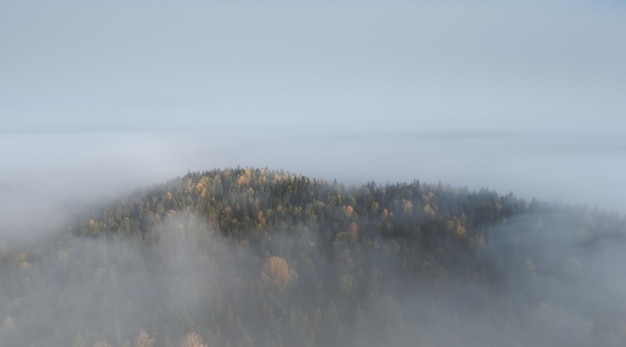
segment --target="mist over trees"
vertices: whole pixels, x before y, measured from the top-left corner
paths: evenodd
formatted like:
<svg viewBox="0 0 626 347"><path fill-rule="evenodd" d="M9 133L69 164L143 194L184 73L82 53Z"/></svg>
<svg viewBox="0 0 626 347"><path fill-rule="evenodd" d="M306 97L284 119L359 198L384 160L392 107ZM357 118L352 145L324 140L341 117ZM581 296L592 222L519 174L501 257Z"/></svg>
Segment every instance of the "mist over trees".
<svg viewBox="0 0 626 347"><path fill-rule="evenodd" d="M484 189L476 191L420 182L350 186L267 169L238 168L191 173L160 185L140 189L108 205L80 215L52 237L21 245L4 244L0 252L0 344L8 346L138 347L287 346L555 346L623 346L626 339L626 284L622 272L626 235L626 218L596 210L551 205L535 201L530 202Z"/></svg>

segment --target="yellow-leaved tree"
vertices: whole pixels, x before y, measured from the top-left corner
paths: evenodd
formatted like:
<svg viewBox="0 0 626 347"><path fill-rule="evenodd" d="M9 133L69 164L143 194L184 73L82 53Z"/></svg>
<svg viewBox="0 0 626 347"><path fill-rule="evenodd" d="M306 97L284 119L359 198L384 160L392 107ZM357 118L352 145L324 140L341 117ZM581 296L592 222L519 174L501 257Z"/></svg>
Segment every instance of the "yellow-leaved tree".
<svg viewBox="0 0 626 347"><path fill-rule="evenodd" d="M272 256L267 259L264 264L261 275L261 279L266 283L270 283L279 289L283 290L287 288L297 277L295 270L291 269L287 263L283 258L276 256Z"/></svg>
<svg viewBox="0 0 626 347"><path fill-rule="evenodd" d="M148 333L144 330L141 330L138 334L135 339L135 347L153 347L154 345L154 338L151 338Z"/></svg>
<svg viewBox="0 0 626 347"><path fill-rule="evenodd" d="M194 332L189 332L183 339L181 343L181 347L208 347L207 344L203 343L202 337L198 334Z"/></svg>
<svg viewBox="0 0 626 347"><path fill-rule="evenodd" d="M15 321L11 316L7 316L0 326L0 329L6 331L13 331L17 330L16 322Z"/></svg>

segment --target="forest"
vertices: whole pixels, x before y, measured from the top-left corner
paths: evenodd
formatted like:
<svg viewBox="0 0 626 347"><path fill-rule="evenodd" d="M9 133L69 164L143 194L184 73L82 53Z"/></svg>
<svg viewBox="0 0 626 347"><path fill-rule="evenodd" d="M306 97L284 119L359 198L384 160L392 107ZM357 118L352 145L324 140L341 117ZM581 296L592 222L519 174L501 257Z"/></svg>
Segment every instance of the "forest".
<svg viewBox="0 0 626 347"><path fill-rule="evenodd" d="M17 245L0 243L0 346L143 347L434 346L624 346L626 339L626 280L623 269L626 240L626 217L592 208L524 200L485 189L477 191L418 181L381 184L348 185L311 178L279 170L240 167L187 174L159 185L144 187L92 209L77 211L74 218L42 239Z"/></svg>

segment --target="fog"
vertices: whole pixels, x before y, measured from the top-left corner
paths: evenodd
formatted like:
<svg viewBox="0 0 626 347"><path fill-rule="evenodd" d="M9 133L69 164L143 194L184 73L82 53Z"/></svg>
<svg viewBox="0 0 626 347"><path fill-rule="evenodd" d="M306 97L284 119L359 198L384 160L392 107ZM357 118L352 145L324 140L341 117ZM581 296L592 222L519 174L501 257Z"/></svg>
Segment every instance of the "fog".
<svg viewBox="0 0 626 347"><path fill-rule="evenodd" d="M485 187L520 197L626 213L626 116L626 44L626 8L619 1L424 1L414 2L332 2L288 4L277 0L260 5L242 1L232 5L186 1L182 4L113 1L106 4L61 1L54 4L11 2L0 3L0 232L0 242L43 240L80 214L144 187L195 171L244 166L283 169L310 177L353 184L407 181L442 182L475 190ZM544 295L563 295L562 307L534 314L544 320L516 331L497 331L491 321L475 320L476 310L459 311L430 301L429 292L398 304L437 313L438 320L423 325L443 332L449 322L473 321L459 330L503 335L501 342L511 343L511 335L523 340L541 330L546 334L534 341L539 345L562 344L593 340L584 316L592 311L619 318L624 312L624 285L618 267L622 257L612 247L587 255L573 287L537 277L510 295L520 303L512 310L523 315L523 306ZM228 266L212 258L199 261L214 272L198 275L185 258L157 280L209 283ZM566 258L577 252L580 239L564 244L570 235L548 240L540 238L537 260L560 249ZM151 287L154 279L141 269L118 279L139 293ZM56 288L68 295L97 285L97 278L87 277L86 281ZM356 329L351 344L389 344ZM107 251L135 257L132 246L117 244ZM445 298L464 297L465 284L457 285ZM372 318L381 303L371 302L363 317ZM442 332L441 338L424 344L456 344ZM398 335L414 342L409 327L399 327ZM241 254L240 262L262 261L259 255ZM604 345L619 345L621 336L605 336ZM207 297L179 288L188 300ZM469 299L486 300L480 286ZM102 245L75 246L87 254ZM482 338L467 339L466 345L480 345ZM566 326L570 334L551 335ZM192 308L194 301L174 303ZM129 311L126 319L142 319ZM520 293L534 292L532 300Z"/></svg>
<svg viewBox="0 0 626 347"><path fill-rule="evenodd" d="M349 319L337 321L337 308L345 304L334 300L347 300L343 291L334 281L344 261L339 254L333 262L321 250L294 257L292 253L301 245L319 241L314 234L278 233L267 242L271 254L285 257L298 272L293 285L306 293L315 293L314 288L330 288L331 297L310 296L302 303L295 291L280 290L262 278L265 254L227 239L201 216L177 212L146 233L145 239L155 239L155 247L147 249L138 241L79 238L39 248L47 250L32 258L43 257L31 267L3 268L3 276L12 276L12 282L0 297L4 315L12 314L14 328L5 320L0 326L0 343L11 345L24 336L30 341L51 346L90 346L98 341L108 341L110 346L131 346L140 329L147 330L159 346L177 346L175 330L211 329L214 333L203 337L210 347L224 345L224 341L237 341L247 347L268 344L268 326L284 315L291 320L278 327L271 327L271 337L287 345L291 342L289 329L324 329L318 345L331 346L482 346L491 344L529 346L622 346L625 338L625 285L622 274L624 235L615 239L600 234L595 247L585 247L590 235L575 231L584 225L584 216L574 211L555 213L544 213L520 216L495 229L480 259L463 259L462 253L445 256L453 264L448 281L438 277L414 282L404 277L403 265L401 256L389 252L374 253L366 251L350 254L351 260L363 267L357 272L380 273L374 292L391 290L395 294L373 295L369 288L352 288L351 296L357 305ZM492 270L488 280L455 274L454 265L462 268L467 260ZM318 318L306 308L317 305ZM19 299L7 300L16 291L20 292ZM315 259L316 266L307 265L306 258ZM302 313L293 322L293 309ZM516 258L525 252L532 260ZM286 304L291 315L284 312Z"/></svg>
<svg viewBox="0 0 626 347"><path fill-rule="evenodd" d="M0 210L2 235L45 234L49 226L84 209L127 194L140 187L150 186L195 171L242 166L267 167L271 169L282 169L316 178L358 185L373 181L380 183L419 180L433 183L442 182L475 190L486 187L504 194L510 192L529 201L533 198L573 205L582 205L624 213L626 188L621 181L625 174L626 139L617 131L596 132L460 131L424 130L407 126L400 130L365 125L349 127L330 122L324 124L290 125L283 128L270 125L227 124L181 130L120 131L116 130L15 132L4 132L0 137L0 154L4 159L0 183L3 199Z"/></svg>
<svg viewBox="0 0 626 347"><path fill-rule="evenodd" d="M622 95L626 87L626 49L620 43L626 34L625 8L618 1L554 1L447 1L395 2L391 4L342 2L286 4L276 1L261 6L244 2L228 5L190 1L179 4L110 2L106 4L85 4L73 1L54 3L3 3L0 7L0 41L3 47L0 68L0 154L4 158L0 178L3 201L3 230L19 228L9 217L45 213L76 197L97 201L99 195L109 198L140 185L150 185L190 171L242 165L284 169L314 177L358 184L370 181L391 182L417 179L476 189L483 187L569 204L583 204L624 212L624 141L626 107Z"/></svg>

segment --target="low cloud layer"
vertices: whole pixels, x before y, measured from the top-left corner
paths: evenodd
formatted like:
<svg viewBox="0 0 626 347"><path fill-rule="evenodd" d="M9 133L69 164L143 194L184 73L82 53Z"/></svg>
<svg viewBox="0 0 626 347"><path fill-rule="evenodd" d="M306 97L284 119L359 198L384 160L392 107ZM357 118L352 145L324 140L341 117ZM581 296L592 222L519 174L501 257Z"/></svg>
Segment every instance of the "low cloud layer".
<svg viewBox="0 0 626 347"><path fill-rule="evenodd" d="M98 341L107 341L112 346L128 346L141 330L148 331L159 346L178 346L177 331L213 331L202 338L210 345L222 345L227 341L250 345L272 345L268 340L289 344L291 336L302 336L302 331L290 333L290 329L309 329L322 332L316 345L333 346L447 346L461 344L466 346L503 345L536 346L621 346L626 338L625 285L620 266L623 262L624 234L591 234L586 231L586 217L578 211L522 215L492 230L478 259L462 259L464 252L445 255L449 274L415 279L403 269L403 257L392 252L372 253L363 248L362 252L349 254L349 259L360 266L341 278L345 257L339 252L330 258L327 250L298 255L293 253L297 248L318 242L317 236L307 233L269 231L275 235L266 241L271 254L259 254L258 249L225 238L200 216L173 212L144 236L143 241L76 238L42 248L23 263L2 268L2 275L14 278L12 285L3 284L0 342L11 344L25 339L52 346L64 346L73 341L75 346L90 346ZM267 265L270 258L278 259L276 266L290 267L277 284ZM381 241L384 249L397 248L393 240ZM361 271L369 275L364 279L357 279ZM469 276L482 271L487 277ZM314 295L306 299L299 296L310 292ZM319 297L319 289L329 297ZM295 320L290 322L281 321L281 317ZM467 274L455 269L467 268Z"/></svg>
<svg viewBox="0 0 626 347"><path fill-rule="evenodd" d="M18 265L1 271L10 279L0 313L0 342L32 334L20 324L27 322L41 334L41 343L97 342L107 337L116 347L132 340L140 327L167 344L153 327L192 324L193 318L210 322L228 318L229 307L218 307L221 319L197 307L216 298L250 294L232 291L244 277L258 279L268 255L246 252L218 236L215 227L200 221L184 235L176 223L166 223L151 234L159 244L152 255L133 242L74 240L58 250L44 242L77 218L132 192L195 171L244 166L284 169L310 177L356 184L420 180L477 190L485 187L531 200L535 197L568 205L584 205L625 215L626 144L623 101L626 52L622 44L624 7L614 1L587 3L525 1L462 3L452 1L383 5L332 4L292 6L272 5L138 4L84 5L66 1L63 6L0 4L0 40L5 47L0 82L0 251L13 257ZM363 302L348 326L333 330L343 345L454 345L481 346L488 342L504 345L622 346L626 335L622 239L597 238L581 229L579 213L521 217L496 230L482 261L501 282L496 286L471 279L442 288L421 288L400 298L385 296ZM506 273L490 260L510 254L518 273ZM86 331L101 325L101 335L60 336L74 324ZM339 308L326 301L316 317L329 321ZM271 245L277 252L304 241L286 237ZM269 340L264 331L251 326L249 341ZM206 337L207 342L224 341L234 330ZM521 246L532 255L518 260L513 255ZM14 316L29 304L35 307L28 316ZM199 245L217 250L208 256L197 251ZM493 311L483 311L486 302L502 303ZM46 259L28 259L24 247ZM37 310L53 302L69 305ZM172 320L164 323L151 320L159 315ZM326 263L320 267L320 275L334 264ZM519 231L536 230L517 239ZM232 287L214 282L233 280ZM154 299L169 303L155 308ZM314 281L300 273L299 281Z"/></svg>
<svg viewBox="0 0 626 347"><path fill-rule="evenodd" d="M14 132L2 133L0 155L5 158L0 179L0 190L4 198L0 206L0 235L43 235L53 226L80 210L129 193L140 186L149 186L194 171L245 165L288 170L316 178L341 181L359 185L370 181L387 182L420 180L434 183L442 181L455 186L477 189L484 187L530 199L536 197L543 200L576 205L585 205L622 213L626 211L622 196L626 194L621 181L626 174L626 168L622 163L626 144L619 134L611 132L570 133L544 132L448 132L405 129L405 131L377 130L371 125L363 124L353 129L337 123L328 126L312 125L283 129L270 126L222 125L191 130L115 131L78 131Z"/></svg>

